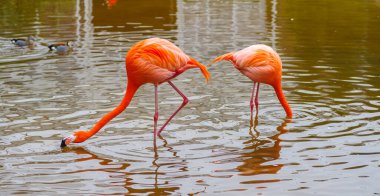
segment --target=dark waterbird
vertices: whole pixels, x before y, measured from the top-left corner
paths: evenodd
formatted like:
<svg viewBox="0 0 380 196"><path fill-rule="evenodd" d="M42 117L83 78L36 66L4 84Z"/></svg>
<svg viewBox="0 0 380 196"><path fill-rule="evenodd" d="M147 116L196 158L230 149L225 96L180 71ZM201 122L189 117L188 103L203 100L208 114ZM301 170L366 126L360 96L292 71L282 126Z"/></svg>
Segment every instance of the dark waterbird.
<svg viewBox="0 0 380 196"><path fill-rule="evenodd" d="M73 43L70 41L69 41L65 43L64 42L60 42L52 44L51 43L48 47L50 51L53 51L59 53L63 53L61 54L69 52L73 47Z"/></svg>
<svg viewBox="0 0 380 196"><path fill-rule="evenodd" d="M32 36L30 36L26 39L19 39L21 38L15 39L11 39L11 42L17 46L21 47L30 46L28 47L33 47L34 45L35 38Z"/></svg>
<svg viewBox="0 0 380 196"><path fill-rule="evenodd" d="M51 43L48 47L50 51L53 51L59 53L66 53L70 51L71 49L72 51L73 46L73 42L69 41L68 42L64 43L66 42L60 42L52 44Z"/></svg>

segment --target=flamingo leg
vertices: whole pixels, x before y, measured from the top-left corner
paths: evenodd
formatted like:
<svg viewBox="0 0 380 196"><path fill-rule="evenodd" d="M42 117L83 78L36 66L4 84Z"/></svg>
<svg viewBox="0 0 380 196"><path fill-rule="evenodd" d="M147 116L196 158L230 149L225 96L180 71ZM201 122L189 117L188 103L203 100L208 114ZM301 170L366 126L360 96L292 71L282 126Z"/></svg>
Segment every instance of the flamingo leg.
<svg viewBox="0 0 380 196"><path fill-rule="evenodd" d="M156 84L154 85L155 89L155 106L154 121L154 140L156 140L157 133L157 129L158 113L158 84Z"/></svg>
<svg viewBox="0 0 380 196"><path fill-rule="evenodd" d="M255 95L256 82L254 82L251 96L250 103L251 118L252 118L254 102L253 103L254 93Z"/></svg>
<svg viewBox="0 0 380 196"><path fill-rule="evenodd" d="M253 114L254 100L253 102L255 91L256 85L256 81L255 83L254 81L253 86L250 102L250 110L251 114L250 119L250 127L254 126L253 125Z"/></svg>
<svg viewBox="0 0 380 196"><path fill-rule="evenodd" d="M260 83L258 83L257 86L256 94L255 99L256 113L258 113L258 96Z"/></svg>
<svg viewBox="0 0 380 196"><path fill-rule="evenodd" d="M188 99L174 84L170 81L167 82L174 88L174 90L178 91L176 92L183 97L183 101L181 105L179 107L169 118L165 123L160 129L158 132L158 135L160 135L163 130L173 117L188 103Z"/></svg>

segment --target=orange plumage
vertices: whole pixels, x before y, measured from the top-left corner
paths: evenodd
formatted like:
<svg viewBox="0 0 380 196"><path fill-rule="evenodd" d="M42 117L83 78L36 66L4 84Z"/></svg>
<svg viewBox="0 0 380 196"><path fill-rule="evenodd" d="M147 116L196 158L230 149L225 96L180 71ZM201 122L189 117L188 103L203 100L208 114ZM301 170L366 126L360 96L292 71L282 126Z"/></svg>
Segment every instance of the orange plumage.
<svg viewBox="0 0 380 196"><path fill-rule="evenodd" d="M255 101L256 105L256 112L258 108L258 95L259 87L260 83L270 84L275 90L276 94L286 113L288 118L292 117L292 112L290 107L282 91L281 83L282 71L282 64L281 60L279 56L271 47L265 45L259 44L261 45L253 45L251 46L236 52L231 52L224 55L218 57L209 64L217 62L221 60L226 60L231 62L241 73L245 75L253 81L254 85L251 98L251 113L252 115L253 103L253 99L256 83L258 83L257 88Z"/></svg>
<svg viewBox="0 0 380 196"><path fill-rule="evenodd" d="M107 114L89 131L79 131L70 136L63 139L61 145L62 148L72 142L76 143L83 142L95 134L106 124L125 109L129 104L138 88L142 85L148 83L154 84L155 88L155 104L154 127L154 138L161 133L164 128L179 110L187 104L188 100L187 98L170 80L187 70L193 68L199 68L207 80L211 77L205 66L195 60L187 55L179 48L170 42L166 40L158 38L151 38L139 42L134 45L126 55L126 68L128 80L127 91L122 101L114 110ZM156 129L158 117L158 91L157 93L158 85L167 81L183 98L183 102L179 108L174 112L157 133Z"/></svg>
<svg viewBox="0 0 380 196"><path fill-rule="evenodd" d="M166 40L158 38L152 38L140 42L134 45L128 53L126 57L126 67L129 80L130 79L137 85L148 83L159 84L169 80L175 77L186 70L192 68L200 68L207 81L209 79L210 75L205 66L188 56L178 47Z"/></svg>

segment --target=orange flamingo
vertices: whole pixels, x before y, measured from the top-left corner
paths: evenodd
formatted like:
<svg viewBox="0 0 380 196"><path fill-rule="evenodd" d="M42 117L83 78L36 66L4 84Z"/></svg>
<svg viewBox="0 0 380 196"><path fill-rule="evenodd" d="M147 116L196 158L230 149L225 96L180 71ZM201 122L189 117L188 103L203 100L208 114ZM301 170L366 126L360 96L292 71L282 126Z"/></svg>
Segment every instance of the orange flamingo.
<svg viewBox="0 0 380 196"><path fill-rule="evenodd" d="M258 45L253 45L251 46L236 52L231 52L218 57L209 64L212 64L221 60L225 60L229 61L243 74L250 78L254 83L250 102L251 116L252 117L253 110L253 106L256 105L256 112L258 112L258 95L260 83L270 84L273 87L280 102L285 111L288 118L292 118L292 111L282 91L281 79L282 75L282 63L280 58L278 54L270 47L265 45L260 44ZM255 104L253 100L254 95L255 97ZM255 95L255 88L257 88Z"/></svg>
<svg viewBox="0 0 380 196"><path fill-rule="evenodd" d="M139 42L134 45L126 55L126 68L128 81L125 95L120 104L112 111L107 114L99 121L95 125L90 131L79 131L63 139L61 143L61 147L65 147L72 142L77 143L83 142L95 134L105 125L111 120L122 112L129 104L139 87L146 83L150 83L154 84L155 90L155 103L154 126L154 140L156 140L156 136L159 135L172 118L188 103L188 99L170 80L174 78L185 71L192 68L199 68L206 79L206 81L209 79L210 75L205 66L195 60L187 55L179 48L170 42L166 40L158 38L151 38ZM158 85L167 81L183 98L183 102L179 107L169 118L157 133L158 107Z"/></svg>
<svg viewBox="0 0 380 196"><path fill-rule="evenodd" d="M107 0L106 2L109 9L110 9L116 5L118 0Z"/></svg>

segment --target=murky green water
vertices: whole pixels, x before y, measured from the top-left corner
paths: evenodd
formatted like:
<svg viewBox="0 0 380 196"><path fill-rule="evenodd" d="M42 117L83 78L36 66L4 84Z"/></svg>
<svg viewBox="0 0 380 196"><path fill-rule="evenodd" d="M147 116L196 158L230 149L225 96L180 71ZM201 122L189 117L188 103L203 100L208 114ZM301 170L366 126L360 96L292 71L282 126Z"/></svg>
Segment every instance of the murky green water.
<svg viewBox="0 0 380 196"><path fill-rule="evenodd" d="M286 1L266 0L246 1L242 0L220 1L120 1L113 5L98 0L68 1L34 1L18 0L3 2L0 6L0 186L3 195L19 193L41 195L64 194L117 194L232 195L367 195L380 194L379 181L380 127L380 1ZM138 91L129 108L88 141L62 150L59 148L60 140L75 130L91 128L94 123L119 103L126 87L124 56L131 45L138 41L155 36L171 40L188 54L206 64L218 55L262 42L275 48L283 59L283 88L294 113L292 121L287 120L271 86L261 85L259 114L251 131L249 104L252 82L237 71L227 61L208 68L213 78L207 85L198 70L189 70L173 81L190 99L190 103L173 119L154 149L153 136L154 89L152 85L146 85ZM183 100L168 85L164 84L159 87L161 124ZM58 41L75 41L75 50L67 56L49 53L46 45ZM39 42L34 49L22 49L11 45L10 38L36 36Z"/></svg>

